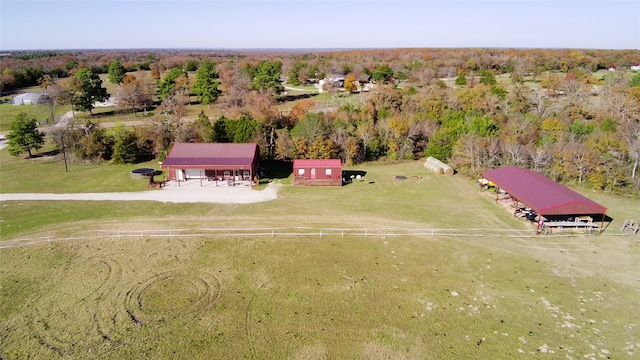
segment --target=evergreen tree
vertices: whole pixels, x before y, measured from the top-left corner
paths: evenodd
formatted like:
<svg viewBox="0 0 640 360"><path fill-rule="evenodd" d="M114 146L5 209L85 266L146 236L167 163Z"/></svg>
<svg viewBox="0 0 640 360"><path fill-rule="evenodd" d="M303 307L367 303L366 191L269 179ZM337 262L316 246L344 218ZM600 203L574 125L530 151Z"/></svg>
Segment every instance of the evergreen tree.
<svg viewBox="0 0 640 360"><path fill-rule="evenodd" d="M108 71L108 80L113 84L121 85L122 82L127 70L125 68L118 60L114 60L109 64Z"/></svg>
<svg viewBox="0 0 640 360"><path fill-rule="evenodd" d="M20 112L11 123L9 127L10 131L7 135L8 145L8 151L12 156L16 156L24 152L28 152L30 158L32 155L31 149L37 150L41 148L44 143L44 134L37 130L37 121L35 117L31 118L24 112Z"/></svg>
<svg viewBox="0 0 640 360"><path fill-rule="evenodd" d="M106 88L102 87L102 81L97 73L90 69L86 68L79 68L74 77L76 79L77 91L78 91L77 96L74 97L73 101L76 108L81 111L89 111L91 114L95 102L104 101L110 96L107 93Z"/></svg>
<svg viewBox="0 0 640 360"><path fill-rule="evenodd" d="M483 70L480 75L480 79L479 81L480 83L492 86L497 84L497 82L494 75L491 71L487 70Z"/></svg>
<svg viewBox="0 0 640 360"><path fill-rule="evenodd" d="M291 84L292 85L297 86L302 84L302 82L300 79L300 70L304 67L303 63L298 62L292 67L291 67L288 73L287 83Z"/></svg>
<svg viewBox="0 0 640 360"><path fill-rule="evenodd" d="M640 86L640 72L638 72L630 79L629 84L630 87L636 87Z"/></svg>
<svg viewBox="0 0 640 360"><path fill-rule="evenodd" d="M257 67L248 69L249 73L254 76L250 87L255 90L265 90L270 88L277 94L284 92L284 88L280 81L280 76L282 63L278 61L271 62L269 61L262 61Z"/></svg>
<svg viewBox="0 0 640 360"><path fill-rule="evenodd" d="M114 128L114 136L115 140L113 148L112 162L115 164L130 164L135 163L138 149L137 146L137 137L135 133L125 128L124 124L120 123Z"/></svg>
<svg viewBox="0 0 640 360"><path fill-rule="evenodd" d="M208 61L204 61L196 73L196 80L192 88L193 93L195 94L203 105L210 105L216 101L222 92L219 88L220 85L219 76L215 69L215 65Z"/></svg>
<svg viewBox="0 0 640 360"><path fill-rule="evenodd" d="M162 99L174 92L176 85L176 79L181 76L188 76L184 71L176 67L177 68L172 68L158 84L158 96Z"/></svg>
<svg viewBox="0 0 640 360"><path fill-rule="evenodd" d="M393 70L386 64L382 65L378 65L371 75L373 80L379 82L387 82L391 80L393 76Z"/></svg>
<svg viewBox="0 0 640 360"><path fill-rule="evenodd" d="M455 81L455 85L462 86L466 85L467 83L466 77L464 73L465 72L460 72L458 76Z"/></svg>

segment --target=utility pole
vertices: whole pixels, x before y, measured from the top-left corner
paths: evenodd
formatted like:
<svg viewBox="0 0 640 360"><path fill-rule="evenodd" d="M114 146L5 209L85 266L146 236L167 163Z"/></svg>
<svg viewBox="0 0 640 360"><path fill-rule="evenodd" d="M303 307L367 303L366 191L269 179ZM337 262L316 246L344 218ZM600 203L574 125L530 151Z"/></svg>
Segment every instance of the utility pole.
<svg viewBox="0 0 640 360"><path fill-rule="evenodd" d="M68 174L67 158L66 157L66 148L64 142L64 131L61 138L62 147L63 155L63 157L65 166L65 170Z"/></svg>

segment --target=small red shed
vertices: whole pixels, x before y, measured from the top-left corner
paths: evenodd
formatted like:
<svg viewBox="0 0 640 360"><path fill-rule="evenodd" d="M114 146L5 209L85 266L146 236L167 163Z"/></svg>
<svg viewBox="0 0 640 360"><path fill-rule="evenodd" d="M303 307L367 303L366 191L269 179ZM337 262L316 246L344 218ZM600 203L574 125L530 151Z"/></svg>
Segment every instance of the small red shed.
<svg viewBox="0 0 640 360"><path fill-rule="evenodd" d="M293 186L342 186L342 164L340 159L299 159L293 161L293 169L294 177Z"/></svg>

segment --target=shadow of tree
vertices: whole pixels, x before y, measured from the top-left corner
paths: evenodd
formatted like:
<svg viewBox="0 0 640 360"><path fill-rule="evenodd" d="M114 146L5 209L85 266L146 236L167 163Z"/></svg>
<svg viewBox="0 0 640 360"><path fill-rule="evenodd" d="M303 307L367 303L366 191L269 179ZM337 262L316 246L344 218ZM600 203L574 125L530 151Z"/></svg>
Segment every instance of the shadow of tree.
<svg viewBox="0 0 640 360"><path fill-rule="evenodd" d="M264 170L264 174L261 178L279 179L283 179L287 178L292 174L293 170L293 162L284 160L261 160L260 165Z"/></svg>
<svg viewBox="0 0 640 360"><path fill-rule="evenodd" d="M358 170L343 170L342 175L343 181L343 185L347 185L354 182L355 181L363 181L365 180L360 180L366 176L366 171Z"/></svg>

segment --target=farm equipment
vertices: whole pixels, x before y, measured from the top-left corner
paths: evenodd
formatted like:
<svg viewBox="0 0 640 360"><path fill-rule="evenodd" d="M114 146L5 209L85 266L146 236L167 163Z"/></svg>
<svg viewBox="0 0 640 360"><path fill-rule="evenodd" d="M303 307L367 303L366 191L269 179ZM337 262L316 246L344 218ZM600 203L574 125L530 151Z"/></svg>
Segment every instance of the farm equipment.
<svg viewBox="0 0 640 360"><path fill-rule="evenodd" d="M626 220L623 225L621 230L624 232L629 233L636 235L638 232L640 228L640 224L639 223L635 223L633 219L629 220Z"/></svg>

